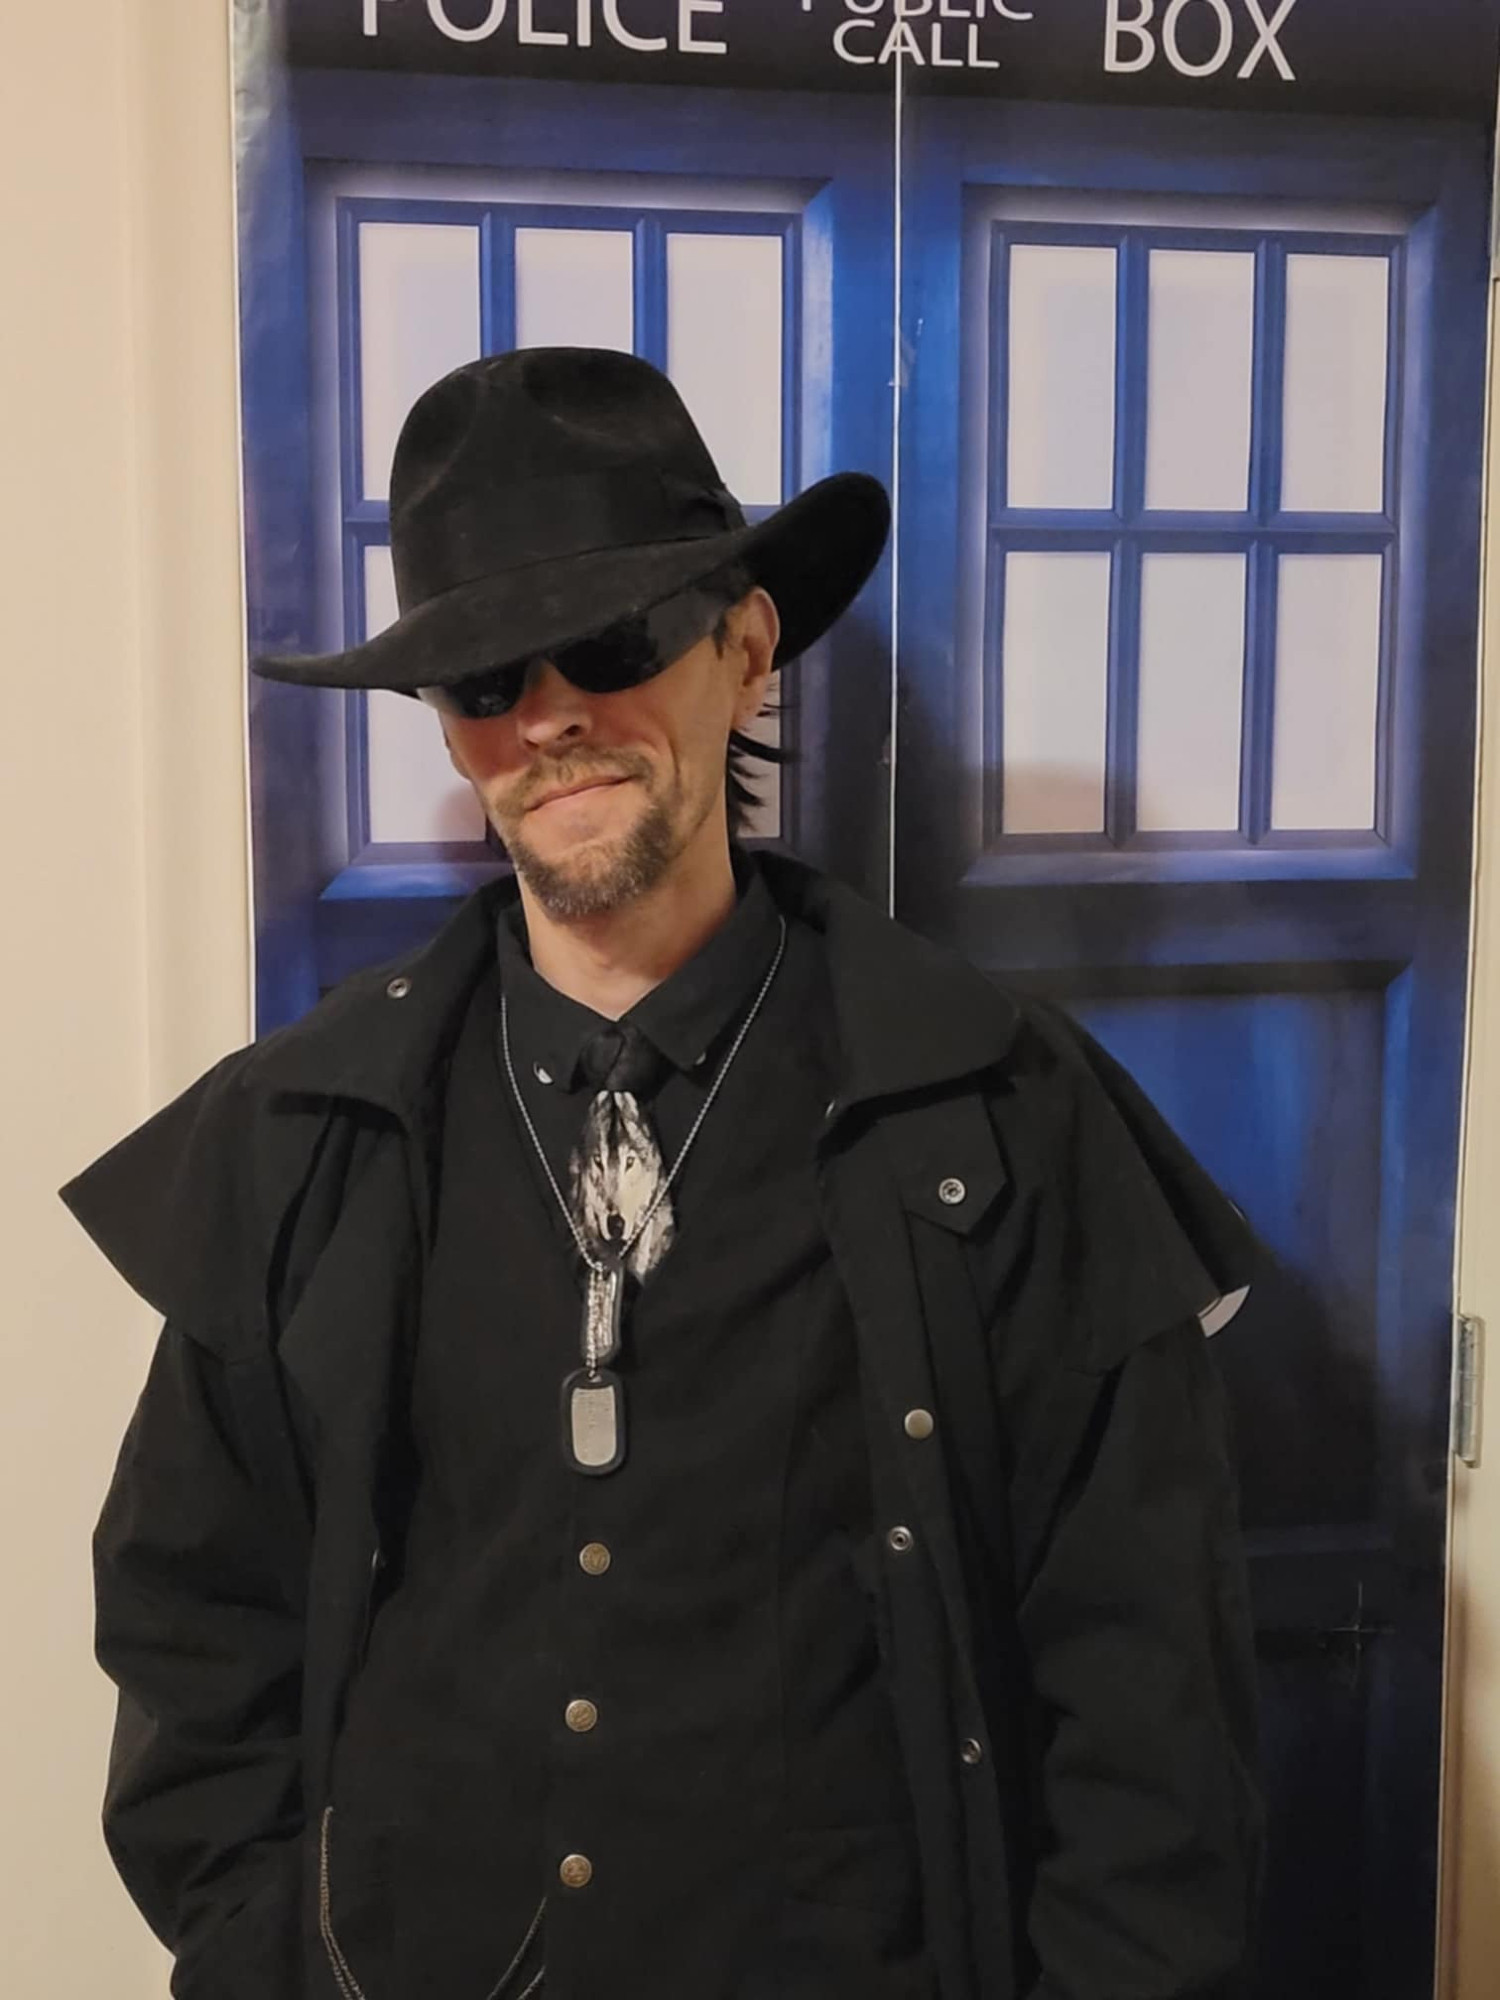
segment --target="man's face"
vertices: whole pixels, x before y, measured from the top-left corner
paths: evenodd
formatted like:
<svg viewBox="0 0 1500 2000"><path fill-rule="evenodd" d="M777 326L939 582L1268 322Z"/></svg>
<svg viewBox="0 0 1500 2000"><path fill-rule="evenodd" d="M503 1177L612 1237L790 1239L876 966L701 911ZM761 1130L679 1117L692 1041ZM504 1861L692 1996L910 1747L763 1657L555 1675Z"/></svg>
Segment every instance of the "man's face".
<svg viewBox="0 0 1500 2000"><path fill-rule="evenodd" d="M528 889L548 913L563 920L597 915L631 901L655 887L699 841L726 841L725 762L730 729L747 727L762 705L779 626L771 599L759 588L727 613L728 638L722 652L711 635L638 687L600 696L575 688L550 661L533 662L520 702L504 716L475 721L444 714L441 719L451 761L472 786Z"/></svg>

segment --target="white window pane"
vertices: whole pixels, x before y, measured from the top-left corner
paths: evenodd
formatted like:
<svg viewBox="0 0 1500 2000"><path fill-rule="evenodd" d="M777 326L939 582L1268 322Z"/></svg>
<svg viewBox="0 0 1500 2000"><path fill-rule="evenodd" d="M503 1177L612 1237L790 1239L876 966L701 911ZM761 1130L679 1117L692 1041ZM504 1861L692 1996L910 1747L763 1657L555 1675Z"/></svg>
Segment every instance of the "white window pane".
<svg viewBox="0 0 1500 2000"><path fill-rule="evenodd" d="M1095 832L1103 830L1107 707L1107 674L1111 559L1107 553L1015 552L1006 562L1002 650L1003 828L1007 834Z"/></svg>
<svg viewBox="0 0 1500 2000"><path fill-rule="evenodd" d="M1019 508L1104 509L1114 504L1116 253L1109 246L1014 245L1009 253L1008 504Z"/></svg>
<svg viewBox="0 0 1500 2000"><path fill-rule="evenodd" d="M1246 564L1241 554L1156 554L1143 557L1137 753L1137 826L1144 831L1225 831L1239 826Z"/></svg>
<svg viewBox="0 0 1500 2000"><path fill-rule="evenodd" d="M365 628L360 637L361 643L383 631L396 621L399 611L390 549L385 546L367 546L364 552L364 598Z"/></svg>
<svg viewBox="0 0 1500 2000"><path fill-rule="evenodd" d="M1273 773L1272 825L1279 830L1367 830L1374 826L1382 565L1378 554L1285 556L1280 559Z"/></svg>
<svg viewBox="0 0 1500 2000"><path fill-rule="evenodd" d="M384 689L367 694L367 762L369 823L371 842L478 841L484 838L484 820L471 788L456 775L448 759L437 714L420 702ZM365 550L366 638L385 628L398 615L389 549L371 546Z"/></svg>
<svg viewBox="0 0 1500 2000"><path fill-rule="evenodd" d="M359 229L360 317L360 382L364 498L381 499L387 495L393 448L407 413L421 392L442 376L479 355L481 345L479 232L473 227L408 223L365 223Z"/></svg>
<svg viewBox="0 0 1500 2000"><path fill-rule="evenodd" d="M628 352L633 350L633 242L627 230L520 228L515 234L516 344L521 348L552 345L601 347Z"/></svg>
<svg viewBox="0 0 1500 2000"><path fill-rule="evenodd" d="M1248 253L1174 250L1151 252L1149 270L1149 368L1146 503L1152 509L1243 511L1248 505L1254 339L1255 259Z"/></svg>
<svg viewBox="0 0 1500 2000"><path fill-rule="evenodd" d="M1384 508L1390 266L1385 257L1294 254L1287 259L1287 283L1282 506L1289 511L1379 512Z"/></svg>
<svg viewBox="0 0 1500 2000"><path fill-rule="evenodd" d="M779 236L672 233L667 244L668 372L703 434L727 486L745 506L777 504L782 500L783 246Z"/></svg>

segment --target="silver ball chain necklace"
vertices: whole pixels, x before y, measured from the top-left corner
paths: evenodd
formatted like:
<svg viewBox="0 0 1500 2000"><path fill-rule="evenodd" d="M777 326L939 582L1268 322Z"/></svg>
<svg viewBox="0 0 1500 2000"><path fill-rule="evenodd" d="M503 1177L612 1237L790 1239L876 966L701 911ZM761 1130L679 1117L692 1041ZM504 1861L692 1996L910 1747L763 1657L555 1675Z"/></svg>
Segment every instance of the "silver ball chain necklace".
<svg viewBox="0 0 1500 2000"><path fill-rule="evenodd" d="M734 1061L769 992L783 958L787 937L786 919L780 915L777 949L760 987L673 1162L628 1238L612 1242L602 1257L585 1239L557 1182L518 1084L510 1041L507 994L501 993L501 1039L505 1067L511 1090L545 1177L589 1274L584 1298L580 1342L582 1366L565 1377L562 1387L564 1455L575 1470L597 1475L615 1471L625 1456L624 1385L608 1365L619 1353L622 1341L625 1260L667 1196Z"/></svg>

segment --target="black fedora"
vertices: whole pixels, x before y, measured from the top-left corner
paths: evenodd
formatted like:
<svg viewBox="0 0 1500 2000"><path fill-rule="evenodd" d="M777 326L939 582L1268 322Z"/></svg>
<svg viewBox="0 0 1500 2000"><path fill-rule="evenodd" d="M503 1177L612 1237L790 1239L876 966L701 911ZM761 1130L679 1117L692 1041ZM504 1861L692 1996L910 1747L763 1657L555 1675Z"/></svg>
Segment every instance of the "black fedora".
<svg viewBox="0 0 1500 2000"><path fill-rule="evenodd" d="M362 644L333 654L268 656L253 662L256 673L274 680L339 688L415 689L450 684L496 665L532 657L603 630L738 561L771 593L782 620L777 666L805 651L847 608L879 560L890 526L889 500L879 481L858 472L826 477L755 526L748 525L675 388L655 366L625 353L579 348L537 348L464 364L423 392L409 413L396 444L390 483L390 537L400 615L394 624Z"/></svg>

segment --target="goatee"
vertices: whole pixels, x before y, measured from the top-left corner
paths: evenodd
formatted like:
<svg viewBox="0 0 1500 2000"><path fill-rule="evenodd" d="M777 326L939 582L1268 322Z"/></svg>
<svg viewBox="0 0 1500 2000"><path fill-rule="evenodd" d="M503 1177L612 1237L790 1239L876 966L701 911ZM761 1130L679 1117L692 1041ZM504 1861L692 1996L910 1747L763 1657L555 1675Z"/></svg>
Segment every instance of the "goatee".
<svg viewBox="0 0 1500 2000"><path fill-rule="evenodd" d="M566 921L592 917L620 907L647 893L663 879L677 854L670 807L660 799L616 842L589 843L575 854L553 861L540 856L520 834L501 835L517 872L543 909L554 918Z"/></svg>

